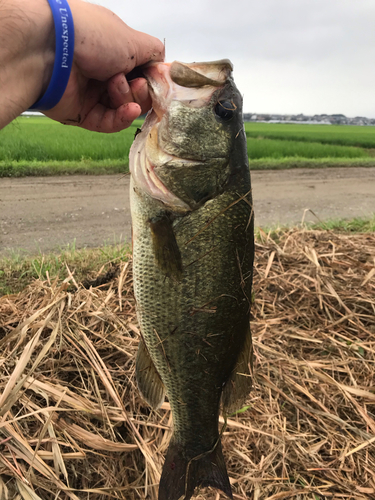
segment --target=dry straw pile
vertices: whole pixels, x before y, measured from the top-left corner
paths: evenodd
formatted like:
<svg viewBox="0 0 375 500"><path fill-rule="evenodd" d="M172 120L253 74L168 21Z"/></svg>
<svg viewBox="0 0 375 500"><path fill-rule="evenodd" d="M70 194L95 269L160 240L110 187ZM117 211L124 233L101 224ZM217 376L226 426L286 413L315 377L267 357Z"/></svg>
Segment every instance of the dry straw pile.
<svg viewBox="0 0 375 500"><path fill-rule="evenodd" d="M256 246L255 299L252 324L255 353L255 387L249 398L248 409L230 417L222 440L235 499L368 499L375 498L375 234L342 235L326 232L292 230L273 238L262 235ZM1 297L0 305L0 498L36 500L69 499L156 499L162 463L171 433L171 415L167 404L158 412L151 412L139 398L134 379L134 359L139 338L132 287L131 263L123 263L118 276L104 286L86 289L76 283L73 277L63 283L35 282L18 295ZM218 492L207 491L197 494L200 499L219 499Z"/></svg>

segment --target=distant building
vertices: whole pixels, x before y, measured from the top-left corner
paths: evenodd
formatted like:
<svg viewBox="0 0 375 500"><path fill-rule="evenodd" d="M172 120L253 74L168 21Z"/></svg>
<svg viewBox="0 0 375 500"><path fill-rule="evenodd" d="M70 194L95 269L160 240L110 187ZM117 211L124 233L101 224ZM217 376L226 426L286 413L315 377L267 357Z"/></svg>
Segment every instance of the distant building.
<svg viewBox="0 0 375 500"><path fill-rule="evenodd" d="M308 116L302 113L295 115L264 114L254 113L244 113L244 121L253 122L289 123L321 124L331 125L329 124L342 125L350 125L373 126L375 125L375 118L358 117L350 118L342 114L325 114Z"/></svg>

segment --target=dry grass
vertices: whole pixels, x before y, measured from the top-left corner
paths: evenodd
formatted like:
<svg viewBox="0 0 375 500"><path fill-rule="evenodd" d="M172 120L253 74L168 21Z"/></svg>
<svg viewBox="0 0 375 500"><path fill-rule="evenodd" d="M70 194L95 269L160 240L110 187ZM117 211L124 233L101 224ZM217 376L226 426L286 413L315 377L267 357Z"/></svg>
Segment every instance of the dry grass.
<svg viewBox="0 0 375 500"><path fill-rule="evenodd" d="M273 500L368 499L375 497L375 234L339 235L332 232L291 230L272 238L262 233L256 247L255 300L252 325L255 351L255 387L249 398L249 409L229 418L223 444L235 499ZM118 276L107 285L87 290L76 284L73 276L60 283L36 282L17 295L0 297L0 499L50 500L54 499L156 499L163 458L171 433L171 418L168 403L157 412L150 411L140 399L134 382L134 359L139 337L135 313L130 263L124 263ZM219 493L208 491L197 496L201 499L219 499Z"/></svg>

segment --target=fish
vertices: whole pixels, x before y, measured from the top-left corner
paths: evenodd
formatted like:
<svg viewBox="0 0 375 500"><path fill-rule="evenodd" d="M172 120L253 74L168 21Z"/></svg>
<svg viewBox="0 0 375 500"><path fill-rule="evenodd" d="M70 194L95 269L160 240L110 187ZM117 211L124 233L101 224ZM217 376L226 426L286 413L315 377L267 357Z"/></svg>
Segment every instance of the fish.
<svg viewBox="0 0 375 500"><path fill-rule="evenodd" d="M213 487L222 491L229 498L233 498L222 449L219 422L220 411L227 415L239 409L249 395L252 381L252 347L250 327L254 249L254 219L248 158L242 111L242 97L233 80L233 65L228 59L218 61L195 63L151 63L143 69L152 101L152 107L131 147L129 161L131 175L130 190L132 229L134 291L141 339L136 359L136 375L138 388L144 400L154 409L158 409L168 396L173 418L173 433L166 455L159 486L158 500L189 500L197 487Z"/></svg>

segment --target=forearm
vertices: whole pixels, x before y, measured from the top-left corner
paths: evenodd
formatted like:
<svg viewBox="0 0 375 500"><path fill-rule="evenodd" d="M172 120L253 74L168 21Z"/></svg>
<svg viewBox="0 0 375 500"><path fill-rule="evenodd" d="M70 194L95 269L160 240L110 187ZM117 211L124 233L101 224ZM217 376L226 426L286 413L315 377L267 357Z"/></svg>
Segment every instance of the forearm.
<svg viewBox="0 0 375 500"><path fill-rule="evenodd" d="M0 0L0 129L9 123L21 113L30 107L43 93L47 87L52 73L55 53L55 36L53 19L51 10L46 0L29 0L25 2L21 0Z"/></svg>

